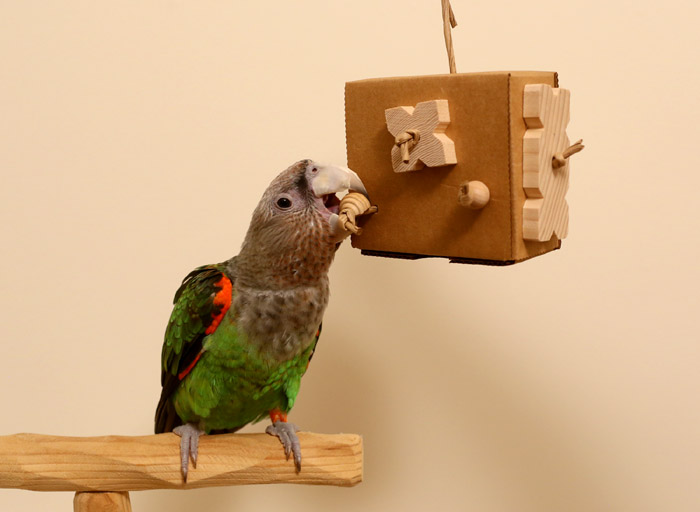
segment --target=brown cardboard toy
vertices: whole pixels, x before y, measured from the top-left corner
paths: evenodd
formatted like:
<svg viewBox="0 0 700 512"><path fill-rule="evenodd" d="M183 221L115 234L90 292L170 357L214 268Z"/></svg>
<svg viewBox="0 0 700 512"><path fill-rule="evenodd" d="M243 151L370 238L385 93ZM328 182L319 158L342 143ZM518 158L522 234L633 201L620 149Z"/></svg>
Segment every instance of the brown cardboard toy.
<svg viewBox="0 0 700 512"><path fill-rule="evenodd" d="M505 265L521 261L560 248L560 241L556 234L543 241L523 239L525 192L523 180L523 140L528 126L523 116L524 94L527 83L558 87L557 73L552 72L493 72L372 79L346 83L345 94L348 165L360 175L378 212L359 221L365 227L362 236L352 236L352 244L365 254L406 258L437 256L460 262ZM397 139L387 128L385 110L435 100L448 100L450 122L444 133L455 145L457 164L405 172L393 172L392 151L396 154ZM557 135L558 144L545 148L561 153L564 139L568 142L565 133ZM566 122L559 122L558 130L565 130ZM419 141L408 150L419 151ZM554 154L546 156L552 162ZM568 174L568 164L562 168Z"/></svg>

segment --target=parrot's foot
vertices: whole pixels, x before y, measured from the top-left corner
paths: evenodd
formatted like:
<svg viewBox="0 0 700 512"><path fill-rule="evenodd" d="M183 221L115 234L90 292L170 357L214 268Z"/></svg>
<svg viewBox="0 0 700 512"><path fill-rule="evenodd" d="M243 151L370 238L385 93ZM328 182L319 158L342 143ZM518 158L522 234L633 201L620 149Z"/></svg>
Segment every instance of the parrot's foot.
<svg viewBox="0 0 700 512"><path fill-rule="evenodd" d="M198 429L196 425L192 423L187 423L187 424L179 426L173 429L173 433L181 437L180 448L181 466L181 470L184 482L187 482L189 459L192 458L193 467L196 468L198 449L198 443L200 435L205 435L204 431Z"/></svg>
<svg viewBox="0 0 700 512"><path fill-rule="evenodd" d="M289 460L291 454L293 454L295 466L297 473L301 471L301 449L299 440L296 434L300 429L295 424L281 421L276 421L266 428L266 433L276 436L279 438L284 448L286 459Z"/></svg>

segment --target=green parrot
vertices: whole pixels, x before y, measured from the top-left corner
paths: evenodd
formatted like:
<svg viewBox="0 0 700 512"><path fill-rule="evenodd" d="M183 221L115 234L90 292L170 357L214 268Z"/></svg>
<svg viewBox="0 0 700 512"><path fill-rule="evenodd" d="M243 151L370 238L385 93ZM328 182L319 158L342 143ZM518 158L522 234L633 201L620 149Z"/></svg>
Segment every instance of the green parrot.
<svg viewBox="0 0 700 512"><path fill-rule="evenodd" d="M173 310L166 329L162 353L161 394L155 416L155 433L174 432L181 437L180 451L183 480L187 480L189 459L196 466L199 435L235 431L268 415L272 422L265 432L280 438L287 460L293 454L296 471L301 470L301 449L297 435L298 427L287 421L287 414L293 406L304 374L318 342L323 315L329 300L328 271L340 243L347 235L338 222L339 192L350 190L367 195L366 189L356 174L347 168L318 164L310 160L302 160L289 167L272 181L256 208L239 254L222 263L202 266L188 274L175 294Z"/></svg>

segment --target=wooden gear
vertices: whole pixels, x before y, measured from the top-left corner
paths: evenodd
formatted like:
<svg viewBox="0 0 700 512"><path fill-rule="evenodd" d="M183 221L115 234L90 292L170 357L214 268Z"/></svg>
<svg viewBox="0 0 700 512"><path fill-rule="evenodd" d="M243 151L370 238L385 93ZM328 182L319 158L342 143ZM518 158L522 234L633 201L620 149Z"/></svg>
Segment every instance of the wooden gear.
<svg viewBox="0 0 700 512"><path fill-rule="evenodd" d="M450 122L449 106L447 100L438 99L418 103L415 108L410 106L403 106L386 109L385 114L388 131L395 137L395 145L391 150L391 159L394 172L416 171L428 167L439 167L457 163L454 142L445 135L445 131Z"/></svg>
<svg viewBox="0 0 700 512"><path fill-rule="evenodd" d="M584 148L580 141L570 147L566 131L569 120L570 91L566 89L554 88L544 84L529 84L524 87L523 115L528 129L523 136L523 185L527 198L523 206L523 236L526 240L547 241L554 235L561 240L568 235L569 211L565 196L569 186L569 170L568 157Z"/></svg>

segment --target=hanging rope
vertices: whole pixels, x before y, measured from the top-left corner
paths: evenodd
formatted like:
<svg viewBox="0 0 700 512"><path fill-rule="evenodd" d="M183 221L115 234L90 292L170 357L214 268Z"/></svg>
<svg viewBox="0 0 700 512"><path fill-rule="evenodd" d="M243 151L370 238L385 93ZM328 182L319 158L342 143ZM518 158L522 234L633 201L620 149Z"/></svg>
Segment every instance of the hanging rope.
<svg viewBox="0 0 700 512"><path fill-rule="evenodd" d="M457 23L449 0L442 0L442 11L444 34L445 41L448 57L450 73L456 73L456 67L451 33L451 29L457 26Z"/></svg>

